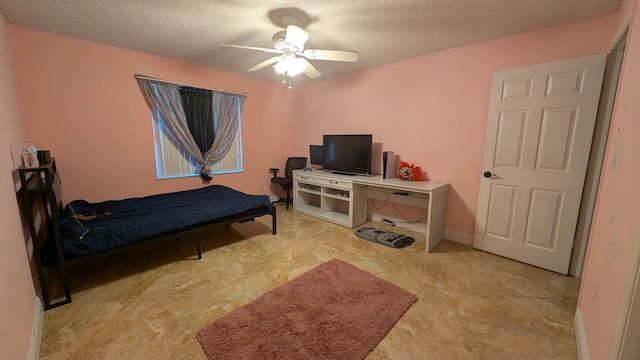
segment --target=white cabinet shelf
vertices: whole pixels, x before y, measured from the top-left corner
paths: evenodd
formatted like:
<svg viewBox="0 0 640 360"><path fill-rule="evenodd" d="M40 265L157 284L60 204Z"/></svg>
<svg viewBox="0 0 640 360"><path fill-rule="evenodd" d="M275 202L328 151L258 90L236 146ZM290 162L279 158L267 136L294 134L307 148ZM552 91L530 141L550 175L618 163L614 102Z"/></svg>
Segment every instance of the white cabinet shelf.
<svg viewBox="0 0 640 360"><path fill-rule="evenodd" d="M366 222L366 186L355 184L351 181L347 180L336 180L328 176L300 173L294 173L294 210L309 215L344 226L352 228Z"/></svg>
<svg viewBox="0 0 640 360"><path fill-rule="evenodd" d="M366 222L366 203L368 198L391 202L421 208L428 209L426 224L426 251L432 250L444 237L447 201L448 197L448 184L440 181L427 181L421 182L392 179L385 179L381 176L354 176L338 175L323 171L311 172L296 170L293 172L294 192L294 210L315 217L341 225L353 228Z"/></svg>

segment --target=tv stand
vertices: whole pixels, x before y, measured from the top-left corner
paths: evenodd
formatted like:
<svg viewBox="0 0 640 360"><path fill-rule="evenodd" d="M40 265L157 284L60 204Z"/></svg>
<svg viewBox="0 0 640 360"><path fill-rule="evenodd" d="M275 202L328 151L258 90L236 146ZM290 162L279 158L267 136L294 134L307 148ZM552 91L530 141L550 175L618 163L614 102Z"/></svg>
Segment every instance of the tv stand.
<svg viewBox="0 0 640 360"><path fill-rule="evenodd" d="M331 174L338 175L350 176L354 176L357 174L344 172L336 171L332 171Z"/></svg>
<svg viewBox="0 0 640 360"><path fill-rule="evenodd" d="M350 174L337 174L326 171L314 172L304 172L300 170L293 170L294 195L293 193L294 211L295 211L351 228L364 224L367 220L366 206L368 198L396 203L421 208L428 209L426 224L426 252L432 250L444 237L446 209L448 194L448 184L444 182L432 181L406 181L395 179L384 179L380 176L365 176Z"/></svg>

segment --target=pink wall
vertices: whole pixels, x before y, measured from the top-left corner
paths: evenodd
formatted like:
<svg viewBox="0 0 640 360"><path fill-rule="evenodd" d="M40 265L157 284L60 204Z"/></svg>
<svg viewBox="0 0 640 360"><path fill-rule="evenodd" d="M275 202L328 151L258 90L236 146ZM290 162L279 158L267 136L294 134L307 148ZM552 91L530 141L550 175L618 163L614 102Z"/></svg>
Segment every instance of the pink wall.
<svg viewBox="0 0 640 360"><path fill-rule="evenodd" d="M431 179L447 180L451 185L446 229L473 235L491 77L493 71L607 51L622 16L616 15L591 19L421 57L297 87L290 91L280 85L89 42L10 25L8 40L6 23L0 24L0 42L13 46L0 48L0 116L5 132L0 135L3 143L19 149L25 136L31 137L38 148L50 150L57 157L68 199L83 197L91 201L141 195L202 186L199 178L155 180L150 113L132 76L137 73L188 84L249 93L243 114L245 172L240 174L216 176L213 182L232 186L248 192L262 193L269 180L268 167L281 166L288 155L307 154L309 144L320 143L322 133L372 133L385 150L395 150L401 159L421 165ZM638 194L632 181L639 179L637 163L639 124L630 120L640 118L638 103L640 76L639 33L635 26L630 37L609 148L622 151L619 171L605 170L580 300L592 359L606 358L628 260L638 218ZM28 270L13 184L0 179L1 227L11 240L0 255L0 286L13 292L0 310L1 335L0 348L16 352L11 358L25 358L34 294ZM5 148L5 156L0 159L0 168L7 173L15 167L10 152ZM12 70L10 55L13 59L20 108L10 81ZM626 6L638 0L625 0ZM24 120L24 134L20 115Z"/></svg>
<svg viewBox="0 0 640 360"><path fill-rule="evenodd" d="M321 143L323 133L373 133L375 142L382 143L383 150L394 150L400 159L420 165L430 179L450 182L446 229L473 235L480 177L491 82L493 71L592 54L606 52L614 32L614 15L572 23L416 58L298 87L301 97L295 104L294 112L298 120L294 124L293 150L298 153L308 153L308 144Z"/></svg>
<svg viewBox="0 0 640 360"><path fill-rule="evenodd" d="M21 165L20 152L25 139L16 90L8 33L8 27L0 10L0 80L0 135L0 232L0 241L2 248L0 256L0 347L3 357L10 359L26 359L30 337L36 296L33 285L20 218L16 194L15 179L12 172Z"/></svg>
<svg viewBox="0 0 640 360"><path fill-rule="evenodd" d="M287 155L308 154L308 144L320 143L322 133L372 133L385 150L395 150L400 158L421 166L430 178L447 181L451 184L446 229L473 235L491 76L497 70L607 51L612 36L614 16L606 16L416 58L348 75L300 86L290 92L283 86L89 42L13 26L11 33L15 48L15 60L26 130L37 147L50 149L58 159L68 198L83 197L91 201L140 195L202 186L197 178L156 181L149 111L133 78L136 73L196 85L249 93L243 116L245 173L215 177L213 182L233 185L242 190L259 193L269 184L267 167L280 166Z"/></svg>
<svg viewBox="0 0 640 360"><path fill-rule="evenodd" d="M622 11L631 12L635 6L625 51L622 70L606 152L606 157L590 239L578 306L581 312L591 359L608 359L612 347L617 345L612 342L627 273L638 269L629 269L630 259L634 243L640 237L640 192L637 187L640 176L640 141L640 76L640 13L637 0L628 0L623 3ZM620 154L618 168L614 171L611 164L613 155L617 150Z"/></svg>
<svg viewBox="0 0 640 360"><path fill-rule="evenodd" d="M151 113L134 78L135 73L181 83L248 94L243 111L243 141L244 173L214 176L212 183L227 185L243 191L262 194L265 187L269 187L270 167L282 167L286 157L290 155L292 132L289 115L293 94L281 85L90 42L12 25L10 32L22 111L27 133L39 149L48 149L57 160L67 199L85 198L90 201L123 198L200 187L203 183L198 177L164 180L156 180Z"/></svg>

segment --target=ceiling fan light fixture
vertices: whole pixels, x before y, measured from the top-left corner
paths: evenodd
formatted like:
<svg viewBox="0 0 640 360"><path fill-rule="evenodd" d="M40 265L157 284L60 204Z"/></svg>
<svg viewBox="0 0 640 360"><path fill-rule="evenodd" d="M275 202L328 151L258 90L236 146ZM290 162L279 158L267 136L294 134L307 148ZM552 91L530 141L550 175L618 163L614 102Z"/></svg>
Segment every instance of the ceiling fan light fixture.
<svg viewBox="0 0 640 360"><path fill-rule="evenodd" d="M302 73L306 68L306 62L304 59L296 57L295 54L289 53L291 54L284 54L281 60L280 60L274 65L275 71L281 74L285 74L290 77L298 75Z"/></svg>
<svg viewBox="0 0 640 360"><path fill-rule="evenodd" d="M310 33L298 26L298 20L296 16L290 14L286 14L281 18L283 27L287 29L276 32L272 37L273 43L273 48L267 48L252 46L228 44L219 44L222 46L252 50L256 50L268 53L281 54L265 60L247 69L250 72L254 72L259 71L273 65L277 73L283 74L283 84L289 82L289 88L291 88L291 78L302 73L311 79L319 78L322 74L308 60L336 61L347 62L356 62L359 57L357 51L339 50L313 49L305 49L305 45Z"/></svg>

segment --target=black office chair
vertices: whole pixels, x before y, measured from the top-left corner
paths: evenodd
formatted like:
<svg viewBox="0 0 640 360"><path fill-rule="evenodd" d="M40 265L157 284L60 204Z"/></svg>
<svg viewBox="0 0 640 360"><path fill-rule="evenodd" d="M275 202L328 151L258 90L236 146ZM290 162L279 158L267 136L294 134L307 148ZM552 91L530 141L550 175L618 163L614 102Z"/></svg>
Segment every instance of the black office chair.
<svg viewBox="0 0 640 360"><path fill-rule="evenodd" d="M286 162L285 169L284 177L278 177L277 174L280 169L276 168L271 168L269 171L273 173L273 177L271 178L271 182L279 186L286 191L286 209L288 209L289 205L292 201L290 194L290 190L293 188L293 184L292 171L302 169L306 167L307 161L307 157L289 157Z"/></svg>

